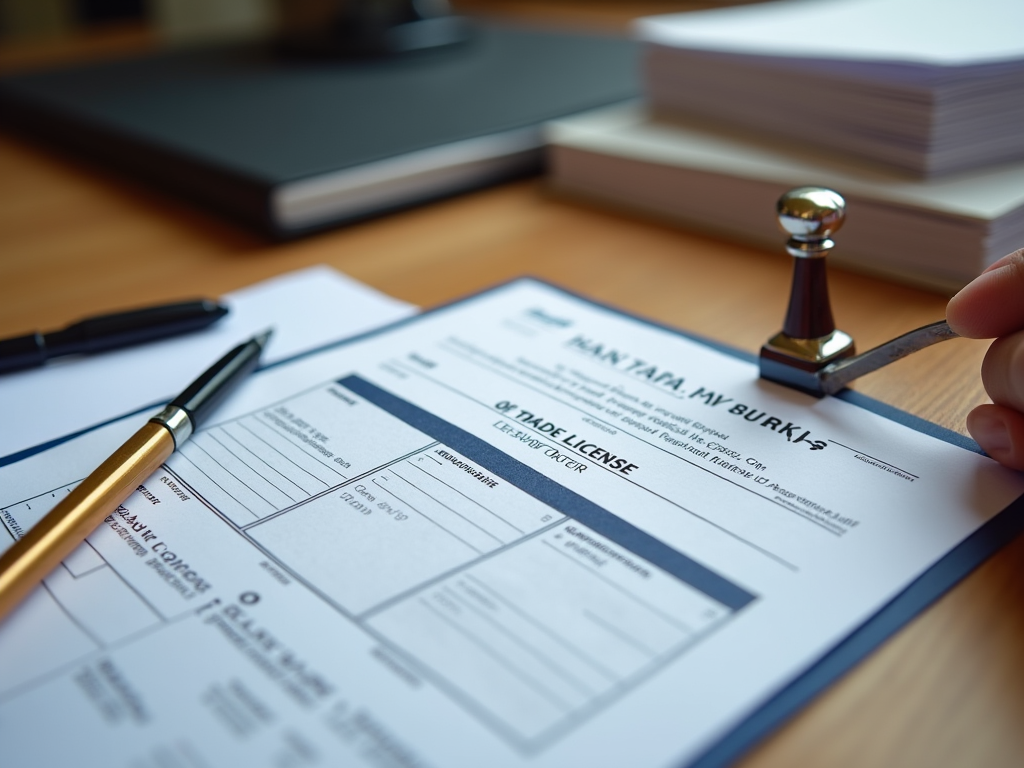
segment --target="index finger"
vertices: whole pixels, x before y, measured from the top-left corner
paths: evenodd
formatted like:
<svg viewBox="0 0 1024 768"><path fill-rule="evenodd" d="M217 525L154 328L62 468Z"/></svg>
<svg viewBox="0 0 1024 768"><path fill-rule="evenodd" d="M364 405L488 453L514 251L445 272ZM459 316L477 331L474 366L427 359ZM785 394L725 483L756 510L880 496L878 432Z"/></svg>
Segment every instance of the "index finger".
<svg viewBox="0 0 1024 768"><path fill-rule="evenodd" d="M962 336L970 338L993 338L1003 336L1024 328L1024 249L1020 249L997 261L954 296L947 305L947 319L951 328Z"/></svg>

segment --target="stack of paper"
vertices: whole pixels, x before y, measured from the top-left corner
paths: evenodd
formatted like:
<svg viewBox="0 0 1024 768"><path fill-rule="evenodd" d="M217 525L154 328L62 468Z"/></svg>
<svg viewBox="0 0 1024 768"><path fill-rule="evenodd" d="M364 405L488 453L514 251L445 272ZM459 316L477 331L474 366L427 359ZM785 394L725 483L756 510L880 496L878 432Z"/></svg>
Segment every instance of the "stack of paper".
<svg viewBox="0 0 1024 768"><path fill-rule="evenodd" d="M648 44L647 87L656 110L707 118L831 150L916 175L939 175L1024 158L1024 4L1017 0L819 0L794 0L704 12L651 17L637 22L637 35Z"/></svg>
<svg viewBox="0 0 1024 768"><path fill-rule="evenodd" d="M807 184L828 186L841 192L849 202L847 220L837 239L834 260L855 269L948 292L958 289L995 260L1024 243L1024 162L928 181L898 178L792 146L750 141L715 130L651 119L643 108L635 105L604 110L551 124L548 129L553 184L562 191L650 213L735 238L782 250L783 237L774 216L775 202L786 189Z"/></svg>
<svg viewBox="0 0 1024 768"><path fill-rule="evenodd" d="M995 260L1024 243L1024 51L1024 4L1018 0L934 0L786 0L782 2L640 19L635 33L646 45L646 85L650 105L613 108L553 123L548 130L553 183L559 189L666 217L741 240L780 247L773 206L781 193L794 186L830 186L849 199L848 221L839 238L836 259L854 268L945 291L957 290Z"/></svg>

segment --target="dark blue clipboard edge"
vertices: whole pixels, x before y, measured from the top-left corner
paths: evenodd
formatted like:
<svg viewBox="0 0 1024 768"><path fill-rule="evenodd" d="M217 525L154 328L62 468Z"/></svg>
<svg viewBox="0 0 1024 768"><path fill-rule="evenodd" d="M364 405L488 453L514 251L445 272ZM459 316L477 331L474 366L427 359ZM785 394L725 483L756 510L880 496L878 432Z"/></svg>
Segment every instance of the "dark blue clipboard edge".
<svg viewBox="0 0 1024 768"><path fill-rule="evenodd" d="M772 696L706 751L679 768L721 768L730 764L778 728L982 563L1024 530L1024 495L1000 512L923 573L906 588L794 680ZM272 369L297 360L380 335L438 312L517 283L532 282L544 285L590 305L643 324L681 336L742 360L756 362L754 354L635 314L585 296L543 279L525 276L505 281L362 334L324 345L262 367L260 371ZM970 451L984 455L974 440L855 391L843 390L837 397L902 425ZM165 403L159 402L62 437L0 458L0 467L12 464L119 420L154 409Z"/></svg>

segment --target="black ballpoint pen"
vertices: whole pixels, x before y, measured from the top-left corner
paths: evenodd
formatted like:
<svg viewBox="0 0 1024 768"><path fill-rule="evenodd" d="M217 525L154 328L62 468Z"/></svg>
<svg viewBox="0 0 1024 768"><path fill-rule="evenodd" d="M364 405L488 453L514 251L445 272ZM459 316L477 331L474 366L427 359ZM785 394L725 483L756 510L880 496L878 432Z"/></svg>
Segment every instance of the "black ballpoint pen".
<svg viewBox="0 0 1024 768"><path fill-rule="evenodd" d="M156 340L203 329L215 322L228 313L228 308L209 300L192 300L87 318L59 330L46 333L36 333L0 340L0 373L39 366L49 359L63 355L93 353Z"/></svg>
<svg viewBox="0 0 1024 768"><path fill-rule="evenodd" d="M234 387L257 366L262 351L272 332L267 331L232 350L206 371L131 437L0 557L0 621L48 574L55 568L120 504L179 447L184 443Z"/></svg>

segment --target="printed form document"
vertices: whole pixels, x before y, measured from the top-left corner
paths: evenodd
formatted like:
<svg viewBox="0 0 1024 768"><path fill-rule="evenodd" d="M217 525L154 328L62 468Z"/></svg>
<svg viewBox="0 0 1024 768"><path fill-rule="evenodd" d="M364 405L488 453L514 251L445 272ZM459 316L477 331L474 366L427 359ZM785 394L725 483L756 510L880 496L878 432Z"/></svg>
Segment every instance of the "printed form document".
<svg viewBox="0 0 1024 768"><path fill-rule="evenodd" d="M817 400L761 380L751 362L531 280L520 280L353 341L270 368L252 377L218 414L218 423L195 436L135 493L0 627L0 761L6 766L371 766L378 768L573 766L682 766L702 757L962 543L1024 494L1024 478L985 458L837 398ZM0 470L0 515L9 540L21 535L139 424L139 416L115 422Z"/></svg>

